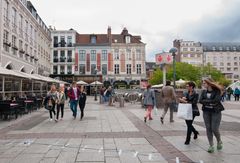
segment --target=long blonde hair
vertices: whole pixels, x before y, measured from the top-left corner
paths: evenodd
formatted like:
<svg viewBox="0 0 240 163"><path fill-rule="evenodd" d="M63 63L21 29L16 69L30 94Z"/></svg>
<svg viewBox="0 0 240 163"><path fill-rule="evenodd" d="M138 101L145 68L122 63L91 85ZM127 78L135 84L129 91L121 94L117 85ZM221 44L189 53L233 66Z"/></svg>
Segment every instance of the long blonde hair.
<svg viewBox="0 0 240 163"><path fill-rule="evenodd" d="M204 81L210 86L214 89L219 90L222 96L223 92L222 87L213 81L214 80L210 78L206 78L202 80Z"/></svg>

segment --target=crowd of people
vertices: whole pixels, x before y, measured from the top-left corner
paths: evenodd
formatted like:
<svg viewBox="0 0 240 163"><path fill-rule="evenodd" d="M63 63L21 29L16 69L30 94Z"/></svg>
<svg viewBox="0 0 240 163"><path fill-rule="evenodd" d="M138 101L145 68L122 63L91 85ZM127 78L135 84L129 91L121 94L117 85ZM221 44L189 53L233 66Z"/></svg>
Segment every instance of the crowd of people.
<svg viewBox="0 0 240 163"><path fill-rule="evenodd" d="M63 86L65 85L60 86L58 91L56 88L56 85L52 84L49 92L48 92L46 97L44 100L44 106L48 111L49 109L50 121L56 120L54 121L57 122L59 121L59 114L61 111L61 116L60 120L62 120L64 115L64 108L65 102L69 97L69 102L70 108L72 112L73 119L76 119L77 115L77 110L78 104L80 109L81 115L80 114L80 119L81 121L84 116L84 110L87 98L86 93L83 86L77 87L76 82L73 82L70 88L68 89Z"/></svg>
<svg viewBox="0 0 240 163"><path fill-rule="evenodd" d="M186 90L178 100L174 88L170 86L171 82L167 81L165 87L164 85L161 91L161 96L163 103L163 112L160 118L160 122L164 125L164 118L168 110L170 110L170 123L174 123L173 116L173 111L176 106L175 104L177 100L181 103L191 104L192 112L192 119L187 119L185 120L187 127L187 132L185 141L184 145L189 145L191 140L191 136L193 132L193 139L198 139L199 132L194 128L193 123L194 119L198 116L200 116L200 112L197 104L199 103L202 104L202 112L205 125L206 129L206 132L209 144L208 152L213 153L215 149L214 147L213 134L216 138L217 142L217 147L216 145L217 150L221 150L223 148L223 144L221 138L220 130L219 129L222 117L221 111L225 110L222 104L222 98L223 92L222 88L211 79L206 77L202 82L203 89L200 96L195 90L196 84L191 81L186 83ZM145 123L147 119L152 120L152 111L155 106L156 108L156 99L154 93L155 92L151 89L151 85L148 85L144 93L144 104L146 107L146 113L144 117Z"/></svg>
<svg viewBox="0 0 240 163"><path fill-rule="evenodd" d="M185 141L184 145L189 145L191 140L191 136L193 132L193 139L197 139L199 134L193 125L194 119L198 116L200 116L200 112L197 104L199 103L202 104L202 114L206 129L206 132L209 144L208 152L213 153L215 149L214 146L213 136L215 136L217 141L216 149L220 151L223 147L223 143L221 139L221 135L219 129L222 117L221 111L223 111L224 107L221 102L222 102L222 97L224 93L223 89L210 78L204 78L202 82L203 89L200 95L195 91L196 84L191 81L186 83L186 90L179 99L177 98L175 90L171 85L171 81L167 81L165 87L164 85L161 91L161 96L163 103L163 111L160 117L160 121L163 125L165 116L169 109L170 113L170 123L174 122L173 116L173 112L176 107L176 101L182 103L191 104L192 108L192 119L186 119L185 121L187 128L187 132ZM60 86L58 90L57 90L55 85L51 85L51 88L46 97L44 101L44 105L47 110L49 110L50 121L53 121L53 118L57 123L59 120L59 115L61 111L60 121L62 120L64 115L64 107L66 99L69 98L69 102L70 108L72 112L73 119L76 119L77 115L77 111L78 105L81 113L80 116L80 120L82 120L84 116L84 110L86 103L87 96L83 86L78 87L74 81L69 89L64 88L64 86ZM152 90L149 84L143 94L143 102L146 107L146 112L144 118L144 122L147 122L147 120L153 120L152 115L152 111L156 105L156 100L155 93L153 89ZM100 103L107 103L107 101L110 106L112 103L112 98L114 91L111 86L107 87L109 88L101 87L100 92ZM237 88L233 91L228 88L226 92L230 92L235 94L237 100L239 100L239 95L237 96L239 90Z"/></svg>

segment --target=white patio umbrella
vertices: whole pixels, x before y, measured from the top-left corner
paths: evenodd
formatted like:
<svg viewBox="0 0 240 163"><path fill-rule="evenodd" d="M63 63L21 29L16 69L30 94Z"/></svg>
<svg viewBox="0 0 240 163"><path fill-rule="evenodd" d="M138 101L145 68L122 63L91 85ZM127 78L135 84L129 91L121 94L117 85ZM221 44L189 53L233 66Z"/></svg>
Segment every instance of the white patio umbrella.
<svg viewBox="0 0 240 163"><path fill-rule="evenodd" d="M81 80L76 82L78 83L76 84L81 85L87 85L89 84Z"/></svg>
<svg viewBox="0 0 240 163"><path fill-rule="evenodd" d="M98 81L95 81L89 84L92 86L96 86L94 85L100 86L98 85L102 85L104 84Z"/></svg>
<svg viewBox="0 0 240 163"><path fill-rule="evenodd" d="M182 85L186 83L187 82L181 79L177 80L176 83L178 85Z"/></svg>

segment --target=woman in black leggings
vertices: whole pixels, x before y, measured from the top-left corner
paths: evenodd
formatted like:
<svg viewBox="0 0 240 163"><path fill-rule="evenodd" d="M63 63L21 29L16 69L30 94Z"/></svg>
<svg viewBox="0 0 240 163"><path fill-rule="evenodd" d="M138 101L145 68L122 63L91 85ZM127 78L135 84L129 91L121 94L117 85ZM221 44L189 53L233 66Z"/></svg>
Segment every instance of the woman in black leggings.
<svg viewBox="0 0 240 163"><path fill-rule="evenodd" d="M184 103L188 103L192 104L192 110L193 116L192 120L185 120L185 121L187 125L187 134L186 138L185 145L188 145L190 143L192 131L194 134L194 139L197 139L199 132L195 129L193 125L192 126L195 116L199 116L200 115L199 110L197 104L199 95L195 92L194 87L195 89L195 83L190 81L186 84L187 90L187 91L188 92L184 93L184 97L180 98L180 102Z"/></svg>
<svg viewBox="0 0 240 163"><path fill-rule="evenodd" d="M81 113L80 119L81 121L84 116L84 110L86 102L86 92L84 90L84 86L81 86L80 91L79 101L79 105Z"/></svg>

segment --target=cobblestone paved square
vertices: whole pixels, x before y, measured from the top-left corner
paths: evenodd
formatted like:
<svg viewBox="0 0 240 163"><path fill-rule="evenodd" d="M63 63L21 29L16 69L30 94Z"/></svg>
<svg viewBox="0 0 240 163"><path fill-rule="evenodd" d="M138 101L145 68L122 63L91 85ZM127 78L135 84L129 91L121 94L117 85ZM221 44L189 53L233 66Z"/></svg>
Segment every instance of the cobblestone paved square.
<svg viewBox="0 0 240 163"><path fill-rule="evenodd" d="M144 123L143 118L145 111L138 103L134 104L126 103L124 108L119 108L116 103L115 106L108 106L105 104L100 105L89 96L85 111L85 116L81 122L78 118L73 120L70 109L66 106L64 120L57 122L50 122L48 118L48 112L43 109L21 117L16 120L6 121L1 121L0 126L0 163L19 163L23 162L50 163L61 163L65 162L78 163L140 163L175 163L178 156L181 163L199 162L201 160L205 163L218 163L220 162L233 163L240 159L240 131L238 130L240 121L240 105L232 104L228 102L224 103L226 109L223 113L222 125L221 129L224 146L223 150L212 154L207 153L208 144L205 132L205 127L201 116L196 118L195 126L201 132L197 140L192 140L189 146L184 145L186 130L185 122L174 115L175 123L170 123L168 113L165 119L165 123L161 124L159 119L162 109L158 109L158 115L153 115L153 120Z"/></svg>

